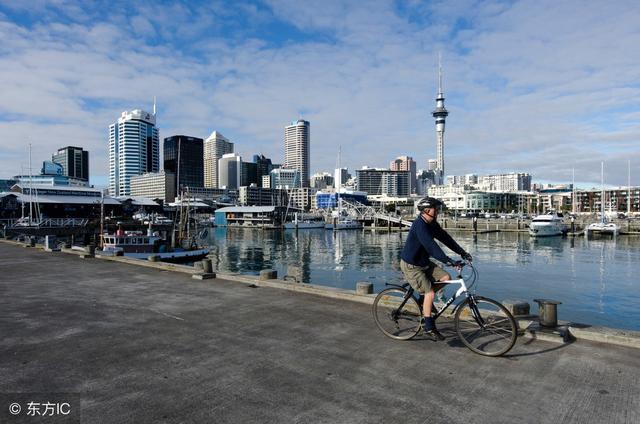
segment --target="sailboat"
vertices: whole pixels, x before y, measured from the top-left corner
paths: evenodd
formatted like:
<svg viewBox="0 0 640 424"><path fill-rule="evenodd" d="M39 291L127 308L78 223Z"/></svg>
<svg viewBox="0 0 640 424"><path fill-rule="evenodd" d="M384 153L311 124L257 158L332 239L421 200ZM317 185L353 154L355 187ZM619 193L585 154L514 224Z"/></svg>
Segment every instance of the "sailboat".
<svg viewBox="0 0 640 424"><path fill-rule="evenodd" d="M585 231L585 235L592 234L610 234L615 236L619 233L619 229L618 225L612 222L609 222L605 213L605 203L606 195L604 187L604 161L601 164L601 186L602 184L601 193L601 204L600 221L590 224Z"/></svg>
<svg viewBox="0 0 640 424"><path fill-rule="evenodd" d="M326 229L338 230L357 229L362 229L362 224L357 220L350 216L344 211L342 209L342 200L340 197L340 192L338 192L337 195L338 210L332 214L333 222L325 226Z"/></svg>

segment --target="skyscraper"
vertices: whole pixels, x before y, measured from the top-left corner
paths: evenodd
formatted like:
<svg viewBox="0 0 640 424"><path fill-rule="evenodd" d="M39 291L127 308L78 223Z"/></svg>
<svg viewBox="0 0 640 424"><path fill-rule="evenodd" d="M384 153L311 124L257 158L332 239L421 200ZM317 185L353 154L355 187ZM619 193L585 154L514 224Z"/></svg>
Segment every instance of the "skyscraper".
<svg viewBox="0 0 640 424"><path fill-rule="evenodd" d="M300 119L285 127L285 158L283 167L298 170L300 173L301 183L300 187L309 187L310 179L310 122Z"/></svg>
<svg viewBox="0 0 640 424"><path fill-rule="evenodd" d="M68 146L58 150L55 154L52 155L52 161L63 166L63 175L80 179L84 181L89 181L89 153L81 148L79 147Z"/></svg>
<svg viewBox="0 0 640 424"><path fill-rule="evenodd" d="M442 70L440 62L439 65L439 78L438 93L436 99L436 107L432 114L435 119L437 139L437 167L435 170L436 177L438 178L437 184L443 184L444 180L444 140L445 122L448 112L444 105L444 98L442 86Z"/></svg>
<svg viewBox="0 0 640 424"><path fill-rule="evenodd" d="M218 162L222 157L223 155L234 152L234 144L217 131L213 131L209 137L204 142L204 186L210 188L220 188L218 167Z"/></svg>
<svg viewBox="0 0 640 424"><path fill-rule="evenodd" d="M159 133L156 127L155 104L153 114L137 109L130 112L125 110L117 121L109 126L109 193L113 196L130 195L130 177L136 175L159 171Z"/></svg>
<svg viewBox="0 0 640 424"><path fill-rule="evenodd" d="M218 180L219 188L234 189L240 188L241 182L242 160L241 156L235 153L229 153L223 155L218 162Z"/></svg>
<svg viewBox="0 0 640 424"><path fill-rule="evenodd" d="M180 194L181 189L188 187L204 187L203 160L203 140L200 138L181 135L176 135L164 139L164 171L176 174L176 181L175 192Z"/></svg>
<svg viewBox="0 0 640 424"><path fill-rule="evenodd" d="M410 185L409 190L410 193L415 193L417 184L416 179L416 163L412 157L406 156L401 156L390 162L390 170L395 171L410 171L409 180Z"/></svg>

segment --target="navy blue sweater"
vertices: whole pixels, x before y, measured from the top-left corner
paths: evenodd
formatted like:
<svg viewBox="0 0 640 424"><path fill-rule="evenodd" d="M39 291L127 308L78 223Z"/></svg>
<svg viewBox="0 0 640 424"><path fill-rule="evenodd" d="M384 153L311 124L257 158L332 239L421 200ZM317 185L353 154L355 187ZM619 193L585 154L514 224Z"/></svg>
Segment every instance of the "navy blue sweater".
<svg viewBox="0 0 640 424"><path fill-rule="evenodd" d="M428 265L431 257L445 264L452 261L443 251L435 241L437 239L454 252L462 256L465 252L453 239L445 230L444 231L436 220L428 224L419 214L411 226L406 243L401 254L401 259L411 265L424 267Z"/></svg>

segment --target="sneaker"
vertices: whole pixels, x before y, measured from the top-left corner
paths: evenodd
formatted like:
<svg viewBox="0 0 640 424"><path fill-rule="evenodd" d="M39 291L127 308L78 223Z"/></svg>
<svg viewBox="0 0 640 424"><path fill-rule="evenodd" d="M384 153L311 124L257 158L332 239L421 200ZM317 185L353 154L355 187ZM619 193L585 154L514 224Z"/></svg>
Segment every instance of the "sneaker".
<svg viewBox="0 0 640 424"><path fill-rule="evenodd" d="M425 331L425 335L429 338L434 341L441 341L445 340L445 337L435 328L431 329L433 330Z"/></svg>

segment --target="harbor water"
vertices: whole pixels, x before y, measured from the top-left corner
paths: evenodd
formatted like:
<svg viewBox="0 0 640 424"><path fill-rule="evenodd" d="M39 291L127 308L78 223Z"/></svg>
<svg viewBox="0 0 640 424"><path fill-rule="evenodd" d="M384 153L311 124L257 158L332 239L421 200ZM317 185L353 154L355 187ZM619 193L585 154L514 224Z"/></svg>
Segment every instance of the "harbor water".
<svg viewBox="0 0 640 424"><path fill-rule="evenodd" d="M553 237L540 239L530 238L526 233L500 232L474 235L468 232L450 232L462 247L473 255L479 278L474 288L477 293L499 300L512 299L529 301L533 313L537 313L537 305L532 299L543 298L561 301L557 311L559 320L626 329L640 330L640 285L637 274L640 269L640 236L624 236L594 239ZM401 232L377 232L365 230L331 231L321 229L296 231L231 228L208 228L201 242L210 246L214 267L221 272L258 274L261 269L277 269L279 278L288 275L300 282L350 289L354 289L357 282L366 281L373 283L376 292L384 288L386 282L397 283L404 281L399 266L399 256L408 234ZM455 259L455 254L444 249Z"/></svg>

